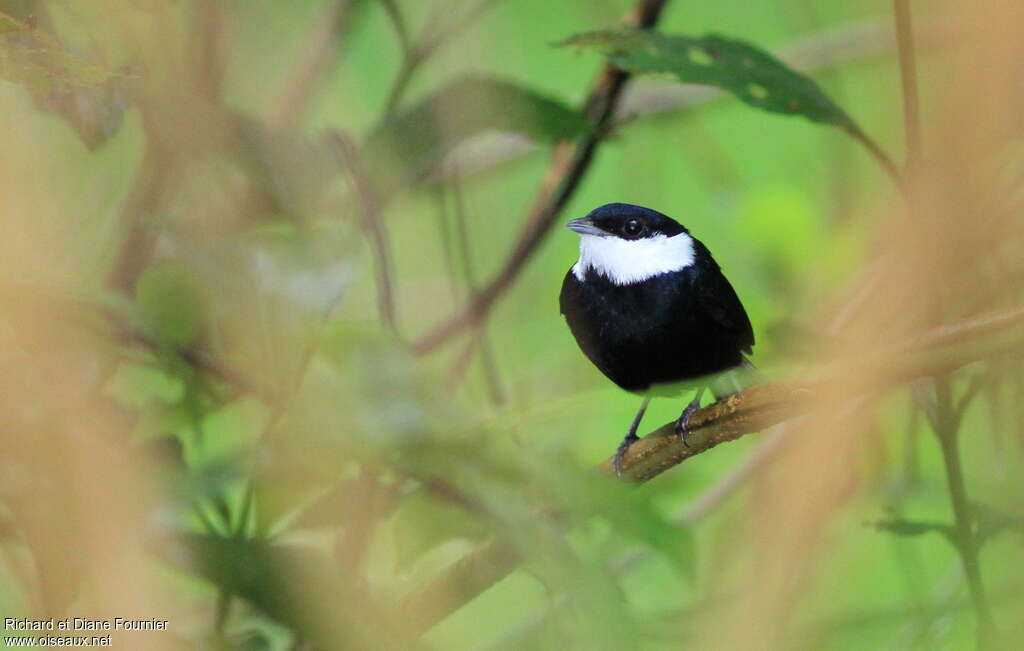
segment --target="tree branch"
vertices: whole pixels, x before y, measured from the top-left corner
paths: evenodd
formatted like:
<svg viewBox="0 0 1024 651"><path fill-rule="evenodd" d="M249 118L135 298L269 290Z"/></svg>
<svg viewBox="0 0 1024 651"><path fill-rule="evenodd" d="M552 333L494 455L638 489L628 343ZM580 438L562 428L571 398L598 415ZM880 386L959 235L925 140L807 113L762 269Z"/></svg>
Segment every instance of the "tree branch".
<svg viewBox="0 0 1024 651"><path fill-rule="evenodd" d="M869 358L827 366L814 377L801 383L778 383L754 387L698 410L691 418L686 446L676 436L674 422L667 423L633 444L623 460L623 475L632 481L643 482L688 459L727 441L735 440L816 408L815 397L829 387L842 386L851 396L876 392L881 388L953 371L969 363L988 358L1024 344L1024 306L998 313L982 315L965 321L935 328L916 341L899 348L880 351ZM491 539L404 599L399 612L421 613L414 628L425 631L490 587L519 565L514 550L498 539ZM851 385L850 377L874 377L872 385ZM600 470L611 474L612 458L599 465Z"/></svg>

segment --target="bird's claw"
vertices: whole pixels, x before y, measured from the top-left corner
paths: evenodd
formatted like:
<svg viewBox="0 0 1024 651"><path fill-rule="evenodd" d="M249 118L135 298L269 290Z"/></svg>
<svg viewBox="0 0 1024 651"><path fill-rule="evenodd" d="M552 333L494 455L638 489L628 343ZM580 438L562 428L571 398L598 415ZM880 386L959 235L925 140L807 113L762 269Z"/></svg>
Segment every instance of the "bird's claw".
<svg viewBox="0 0 1024 651"><path fill-rule="evenodd" d="M634 433L632 436L627 435L620 443L613 458L612 467L617 477L622 477L622 464L626 453L629 448L638 438Z"/></svg>
<svg viewBox="0 0 1024 651"><path fill-rule="evenodd" d="M690 447L686 439L688 431L688 425L691 417L700 407L698 397L688 404L675 423L675 430L680 439L681 443L686 447Z"/></svg>

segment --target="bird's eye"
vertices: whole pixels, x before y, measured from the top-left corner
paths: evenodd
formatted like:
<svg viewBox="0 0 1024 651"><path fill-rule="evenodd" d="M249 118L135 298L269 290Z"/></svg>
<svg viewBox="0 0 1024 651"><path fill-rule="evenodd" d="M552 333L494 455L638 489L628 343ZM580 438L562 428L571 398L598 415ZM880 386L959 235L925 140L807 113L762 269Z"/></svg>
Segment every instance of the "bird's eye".
<svg viewBox="0 0 1024 651"><path fill-rule="evenodd" d="M634 218L627 220L623 227L623 233L628 236L633 237L638 236L644 229L644 224L639 220Z"/></svg>

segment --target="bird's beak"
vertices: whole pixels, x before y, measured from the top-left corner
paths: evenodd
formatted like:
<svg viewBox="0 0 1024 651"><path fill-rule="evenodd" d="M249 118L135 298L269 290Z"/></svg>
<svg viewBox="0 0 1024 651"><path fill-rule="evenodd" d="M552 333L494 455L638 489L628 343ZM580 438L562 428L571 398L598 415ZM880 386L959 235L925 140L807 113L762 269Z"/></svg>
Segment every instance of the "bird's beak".
<svg viewBox="0 0 1024 651"><path fill-rule="evenodd" d="M580 218L569 221L566 225L567 228L582 235L594 235L599 236L606 235L606 233L595 225L587 218Z"/></svg>

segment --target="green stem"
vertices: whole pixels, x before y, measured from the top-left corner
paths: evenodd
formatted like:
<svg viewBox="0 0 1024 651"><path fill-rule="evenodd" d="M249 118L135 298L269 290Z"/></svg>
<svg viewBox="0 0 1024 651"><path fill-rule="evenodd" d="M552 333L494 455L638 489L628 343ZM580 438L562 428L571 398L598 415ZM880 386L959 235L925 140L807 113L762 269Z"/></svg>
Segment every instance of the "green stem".
<svg viewBox="0 0 1024 651"><path fill-rule="evenodd" d="M939 440L945 467L951 503L955 518L954 529L957 550L960 556L977 620L977 648L983 649L988 647L993 637L994 621L982 578L979 557L979 540L973 524L974 520L967 494L959 451L959 430L961 422L957 415L948 378L943 377L935 379L935 386L938 417L935 424L935 431Z"/></svg>

